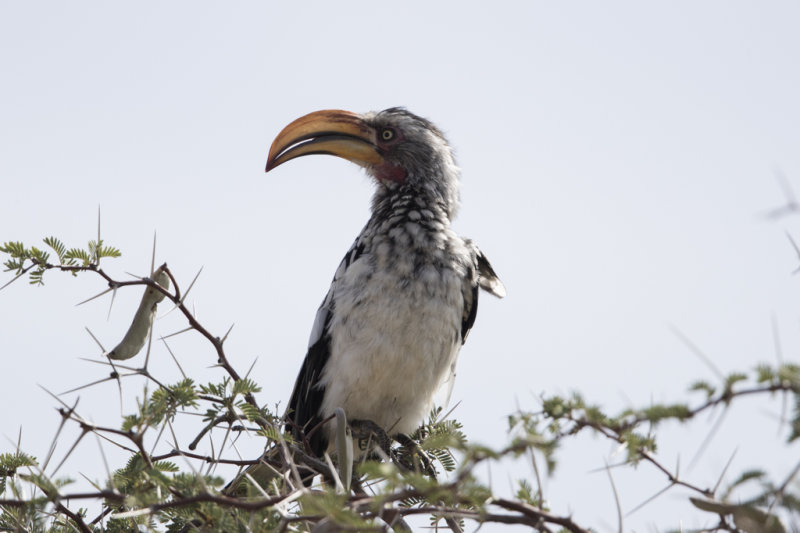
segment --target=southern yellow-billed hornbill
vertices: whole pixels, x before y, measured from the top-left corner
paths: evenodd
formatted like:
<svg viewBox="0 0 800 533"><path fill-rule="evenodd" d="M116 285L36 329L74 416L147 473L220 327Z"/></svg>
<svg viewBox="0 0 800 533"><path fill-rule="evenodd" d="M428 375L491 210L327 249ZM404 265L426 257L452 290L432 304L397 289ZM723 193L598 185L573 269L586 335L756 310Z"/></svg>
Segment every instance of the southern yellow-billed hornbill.
<svg viewBox="0 0 800 533"><path fill-rule="evenodd" d="M390 435L413 433L429 412L439 387L452 387L457 356L476 318L479 287L501 298L506 290L489 263L474 243L455 234L449 226L459 206L459 171L445 137L432 123L399 107L360 115L338 110L317 111L297 119L281 131L270 148L266 171L297 157L312 154L328 154L342 157L363 167L376 183L371 217L337 269L330 288L317 313L307 352L290 400L288 415L295 433L310 433L311 450L319 456L329 448L332 424L317 427L339 407L343 408L349 421L371 422Z"/></svg>

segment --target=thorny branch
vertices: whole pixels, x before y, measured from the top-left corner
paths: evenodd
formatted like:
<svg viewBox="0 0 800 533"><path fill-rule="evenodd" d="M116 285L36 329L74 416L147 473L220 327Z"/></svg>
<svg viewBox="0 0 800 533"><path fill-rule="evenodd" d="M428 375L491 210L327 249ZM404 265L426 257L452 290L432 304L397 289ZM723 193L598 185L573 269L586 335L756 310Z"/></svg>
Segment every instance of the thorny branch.
<svg viewBox="0 0 800 533"><path fill-rule="evenodd" d="M46 492L41 499L0 499L0 508L26 508L38 501L52 502L57 514L63 514L80 532L88 532L104 517L125 516L126 512L136 516L153 515L179 508L191 508L198 504L212 504L225 508L251 512L266 509L280 509L298 493L308 494L310 490L303 487L268 497L244 499L222 493L203 491L198 494L183 494L175 487L168 487L171 499L135 509L125 504L131 497L111 485L112 489L72 493ZM382 515L385 510L375 515L373 508L412 499L423 500L431 494L451 493L450 500L457 503L456 507L442 504L430 506L397 507L394 511L398 517L431 513L447 519L453 528L458 529L456 518L467 518L481 522L516 523L530 526L545 532L550 531L546 524L559 525L573 532L586 532L567 518L559 517L521 502L517 507L511 500L490 500L485 503L503 510L504 514L492 513L474 507L474 502L459 496L460 485L471 478L471 472L478 463L489 459L491 454L473 454L474 461L465 464L453 482L422 489L411 486L389 493L367 494L361 488L342 502L345 507L367 518ZM22 273L36 267L71 272L92 272L101 277L112 291L125 287L144 286L159 292L177 308L188 322L190 328L198 332L210 342L216 352L219 365L235 383L242 379L227 358L222 339L203 326L185 304L176 278L166 264L160 267L171 280L171 289L167 289L149 277L125 281L116 280L96 264L84 265L58 265L34 260ZM233 459L200 454L175 448L166 453L152 455L145 449L144 436L147 426L138 431L97 425L78 415L74 407L65 406L58 409L63 419L77 424L81 430L81 437L87 433L95 433L127 450L135 450L147 468L152 470L165 460L180 457L198 460L211 465L226 464L244 467L271 461L265 457L253 460ZM230 424L240 419L227 405L225 400L210 394L199 394L198 398L228 410L208 421L192 444L220 424ZM69 509L63 502L97 500L120 506L117 510L109 506L88 526L81 515ZM307 454L301 445L290 444L288 459L322 474L329 479L335 476L326 463ZM160 382L145 368L132 370L157 384L160 388L169 392L170 388ZM269 431L274 428L266 419L255 417L261 431ZM506 455L518 453L525 446L515 445L499 453ZM254 397L249 391L243 396L248 404L259 410ZM321 515L302 515L302 521L316 522L325 517ZM129 368L116 362L112 379L121 377L116 368ZM283 516L284 525L301 517ZM276 460L272 466L276 471L286 467ZM130 443L131 448L108 438L121 439Z"/></svg>
<svg viewBox="0 0 800 533"><path fill-rule="evenodd" d="M77 530L86 533L106 519L138 520L144 517L157 517L161 520L186 520L187 512L193 510L203 523L220 523L232 518L239 523L244 519L238 515L219 514L209 505L232 512L257 513L259 519L283 531L291 524L313 525L323 520L334 520L342 526L365 530L377 527L368 521L379 518L393 524L404 517L422 514L445 519L452 531L460 531L459 520L466 519L480 523L521 524L545 533L560 530L578 533L589 532L567 516L559 516L544 508L542 492L515 499L494 497L489 489L476 483L473 473L479 464L538 451L549 458L557 444L587 428L629 448L628 464L643 460L667 477L669 487L682 486L713 501L717 492L681 478L678 472L665 467L655 456L647 442L642 443L629 439L631 432L645 424L658 424L647 411L632 412L616 419L589 415L578 406L557 413L547 409L529 415L540 422L567 422L571 425L543 432L533 429L504 448L494 451L451 440L447 445L463 453L462 462L448 481L435 481L398 465L394 471L370 467L354 480L354 492L336 496L330 484L306 488L297 475L299 466L328 480L338 478L330 463L307 454L304 442L282 442L282 453L250 460L226 458L212 448L212 455L193 453L194 445L215 427L227 425L226 436L232 432L257 432L274 442L278 425L264 416L249 388L242 395L251 409L244 418L234 409L232 399L214 391L194 392L192 398L214 406L206 413L205 424L187 450L180 449L176 440L169 452L157 454L145 450L144 433L156 424L144 421L139 429L120 429L89 423L69 405L59 409L62 419L77 424L82 433L66 455L70 455L85 434L94 433L142 459L143 470L130 465L110 478L108 488L90 492L64 493L33 483L45 496L0 499L0 510L36 508L47 515L42 505L48 503ZM172 458L190 459L212 466L227 464L242 467L266 465L280 476L257 489L255 496L243 498L212 488L212 479L195 473L198 483L187 488L178 476L169 481L158 471ZM56 265L32 259L33 264L21 270L21 275L36 267L72 272L93 272L103 278L111 291L130 286L145 286L160 293L178 309L192 328L214 346L218 364L235 384L244 380L227 359L223 338L214 335L198 321L184 302L186 296L165 263L161 268L172 282L169 290L148 277L127 281L117 281L97 265ZM737 389L729 382L719 394L710 394L706 401L669 418L685 421L719 405L727 406L740 397L779 393L800 395L800 380L780 379L754 387ZM132 369L116 363L112 378L119 380L117 368L133 370L176 399L175 409L181 406L179 388L166 386L145 368ZM102 512L87 525L82 513L71 510L66 502L90 500L105 502ZM799 465L772 494L770 508L782 499L800 469ZM718 523L707 531L739 531L721 511ZM15 469L3 471L0 464L0 481L17 479ZM145 486L118 486L129 478ZM149 493L155 487L160 496L154 501ZM255 422L258 428L246 428L245 421ZM433 451L421 452L442 461ZM162 433L170 421L160 421ZM424 434L416 442L424 447Z"/></svg>
<svg viewBox="0 0 800 533"><path fill-rule="evenodd" d="M692 408L678 408L669 414L654 415L645 411L628 413L615 419L599 414L594 407L584 405L582 399L573 402L558 400L556 409L551 406L535 415L546 421L565 421L569 423L566 427L557 426L553 433L554 442L558 442L567 437L576 435L584 429L589 429L615 442L628 448L629 458L624 464L630 464L643 460L653 466L667 478L668 485L634 509L638 509L672 487L682 486L713 501L717 494L720 482L713 488L703 488L694 483L681 479L677 470L673 471L661 463L653 454L654 446L647 440L631 439L632 431L645 424L655 425L664 420L673 419L685 422L714 407L722 405L727 409L735 399L758 395L773 395L778 392L791 394L800 400L800 367L790 365L783 368L790 377L780 377L778 371L770 383L743 389L735 389L734 384L739 378L727 382L721 391L715 395L710 392L707 400ZM789 484L800 472L800 463L777 489L768 488L759 499L773 498L769 510L783 498ZM704 531L741 531L727 523L726 514L721 512L718 524ZM778 523L776 518L757 510L752 511L767 520ZM800 423L800 408L794 424L796 428ZM798 435L794 434L789 439L794 439ZM781 528L768 531L783 531ZM665 412L669 411L670 406L666 406ZM711 431L716 431L716 425Z"/></svg>

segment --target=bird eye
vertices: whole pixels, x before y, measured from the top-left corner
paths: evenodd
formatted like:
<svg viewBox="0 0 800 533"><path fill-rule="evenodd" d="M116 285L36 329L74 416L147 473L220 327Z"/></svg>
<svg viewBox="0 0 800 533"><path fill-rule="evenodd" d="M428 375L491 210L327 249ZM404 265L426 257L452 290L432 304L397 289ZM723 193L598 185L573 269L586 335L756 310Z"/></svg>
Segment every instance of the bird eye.
<svg viewBox="0 0 800 533"><path fill-rule="evenodd" d="M391 129L386 128L388 129L383 129L381 132L381 137L383 141L391 141L395 136L395 132Z"/></svg>

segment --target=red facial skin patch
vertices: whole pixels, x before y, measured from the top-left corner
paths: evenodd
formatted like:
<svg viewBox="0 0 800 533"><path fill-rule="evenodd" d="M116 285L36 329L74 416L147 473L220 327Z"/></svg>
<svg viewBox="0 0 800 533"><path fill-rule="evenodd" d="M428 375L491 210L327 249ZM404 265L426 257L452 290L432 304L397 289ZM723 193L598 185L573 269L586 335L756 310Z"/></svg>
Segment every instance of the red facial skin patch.
<svg viewBox="0 0 800 533"><path fill-rule="evenodd" d="M385 162L374 168L374 171L377 178L383 181L390 181L398 183L404 183L406 176L406 171L400 167L387 162Z"/></svg>

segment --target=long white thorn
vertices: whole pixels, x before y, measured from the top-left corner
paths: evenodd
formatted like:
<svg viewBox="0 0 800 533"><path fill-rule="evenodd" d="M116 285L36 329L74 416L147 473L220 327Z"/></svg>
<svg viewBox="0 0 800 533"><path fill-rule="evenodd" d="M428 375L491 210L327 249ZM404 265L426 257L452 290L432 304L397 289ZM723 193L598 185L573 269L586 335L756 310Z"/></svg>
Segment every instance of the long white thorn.
<svg viewBox="0 0 800 533"><path fill-rule="evenodd" d="M155 271L155 266L154 268L155 263L156 247L156 231L154 231L153 247L152 251L151 262L150 276L152 277Z"/></svg>
<svg viewBox="0 0 800 533"><path fill-rule="evenodd" d="M160 337L161 340L169 338L184 333L193 329L195 329L194 328L190 326L186 328L170 334Z"/></svg>
<svg viewBox="0 0 800 533"><path fill-rule="evenodd" d="M183 304L186 298L193 287L203 269L202 266L188 287L185 293L181 296L180 304ZM178 305L174 305L170 310L161 317L162 318L173 312L174 310L178 308Z"/></svg>
<svg viewBox="0 0 800 533"><path fill-rule="evenodd" d="M0 287L0 291L6 287L11 284L19 278L26 274L27 273L29 269L24 269L21 273L17 275L12 279Z"/></svg>
<svg viewBox="0 0 800 533"><path fill-rule="evenodd" d="M228 336L233 328L235 324L234 322L227 331L223 337L220 342L221 342L223 345L226 340Z"/></svg>
<svg viewBox="0 0 800 533"><path fill-rule="evenodd" d="M85 327L86 330L91 337L100 348L104 354L106 353L106 349L104 347L97 338L91 331L88 327Z"/></svg>
<svg viewBox="0 0 800 533"><path fill-rule="evenodd" d="M101 259L99 251L100 247L101 237L101 214L100 205L98 205L97 229L97 250L96 254L97 258L97 265L99 265Z"/></svg>
<svg viewBox="0 0 800 533"><path fill-rule="evenodd" d="M145 358L144 368L147 369L148 367L151 350L152 345L153 331L154 328L151 327L149 332L147 344L147 348Z"/></svg>
<svg viewBox="0 0 800 533"><path fill-rule="evenodd" d="M184 300L193 287L199 276L202 272L204 267L201 266L201 267L186 290L181 300L182 304Z"/></svg>
<svg viewBox="0 0 800 533"><path fill-rule="evenodd" d="M182 375L184 379L187 377L177 358L164 338L163 337L159 339L164 343L164 344L172 358Z"/></svg>
<svg viewBox="0 0 800 533"><path fill-rule="evenodd" d="M75 305L76 307L82 305L102 296L115 289L114 287L109 287L109 288L95 295L76 304Z"/></svg>
<svg viewBox="0 0 800 533"><path fill-rule="evenodd" d="M111 366L115 370L119 368L131 371L135 373L140 369L138 368L124 365L120 364L115 364L108 359L102 360L96 360L83 357L79 357L78 359L88 362L103 365Z"/></svg>
<svg viewBox="0 0 800 533"><path fill-rule="evenodd" d="M247 378L248 378L252 371L254 367L258 360L258 357L256 357L253 361L250 367L246 373L244 377Z"/></svg>

